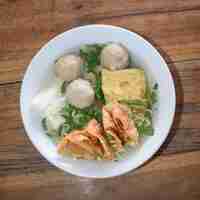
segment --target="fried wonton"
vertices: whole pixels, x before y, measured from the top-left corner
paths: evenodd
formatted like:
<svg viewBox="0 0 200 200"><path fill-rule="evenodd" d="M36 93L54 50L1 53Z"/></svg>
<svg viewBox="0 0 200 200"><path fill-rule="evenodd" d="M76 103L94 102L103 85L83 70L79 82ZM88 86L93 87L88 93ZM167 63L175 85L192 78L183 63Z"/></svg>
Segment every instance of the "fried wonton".
<svg viewBox="0 0 200 200"><path fill-rule="evenodd" d="M103 158L105 159L112 160L114 157L112 150L106 140L103 136L103 131L101 127L95 119L94 119L89 122L87 127L86 128L87 132L89 135L91 137L97 140L100 144L103 150L103 155L104 153Z"/></svg>
<svg viewBox="0 0 200 200"><path fill-rule="evenodd" d="M71 155L76 158L91 159L96 159L97 157L98 156L103 155L101 148L93 143L90 138L86 136L86 132L83 130L76 130L78 131L74 131L69 134L66 135L58 145L58 151L60 154L64 154L66 153Z"/></svg>
<svg viewBox="0 0 200 200"><path fill-rule="evenodd" d="M58 146L58 152L61 154L67 153L71 155L76 158L89 159L101 159L112 160L114 157L113 153L110 147L105 139L102 135L102 129L98 123L94 118L93 120L92 120L88 123L87 127L81 130L77 130L65 135L65 136Z"/></svg>
<svg viewBox="0 0 200 200"><path fill-rule="evenodd" d="M103 124L105 132L111 131L115 133L122 142L122 144L128 144L133 145L138 143L138 139L139 135L136 127L134 122L129 116L128 112L127 107L118 103L114 103L103 107Z"/></svg>

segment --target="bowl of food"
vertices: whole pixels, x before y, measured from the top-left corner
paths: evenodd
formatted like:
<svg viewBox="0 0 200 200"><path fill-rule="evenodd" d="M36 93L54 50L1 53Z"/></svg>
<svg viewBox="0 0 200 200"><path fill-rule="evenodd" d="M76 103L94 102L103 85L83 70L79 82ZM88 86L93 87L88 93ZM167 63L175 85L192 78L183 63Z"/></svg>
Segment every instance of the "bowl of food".
<svg viewBox="0 0 200 200"><path fill-rule="evenodd" d="M22 117L25 129L31 141L41 154L52 164L65 171L78 176L101 178L117 176L136 168L149 159L160 147L166 138L172 124L175 111L175 90L172 77L165 61L154 47L147 41L137 34L122 28L108 25L88 25L69 30L55 37L40 49L29 65L24 77L21 89L20 104Z"/></svg>

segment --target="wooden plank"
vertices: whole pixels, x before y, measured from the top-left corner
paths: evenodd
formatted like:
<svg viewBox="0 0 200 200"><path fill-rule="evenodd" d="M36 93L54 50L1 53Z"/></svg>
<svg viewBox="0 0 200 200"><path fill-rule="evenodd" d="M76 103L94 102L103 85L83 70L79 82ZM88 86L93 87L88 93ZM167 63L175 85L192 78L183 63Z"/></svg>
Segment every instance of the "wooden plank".
<svg viewBox="0 0 200 200"><path fill-rule="evenodd" d="M51 199L52 196L57 199L88 199L86 200L95 199L135 199L165 199L187 199L196 200L200 198L199 186L200 174L200 151L197 152L187 153L164 157L160 156L155 158L136 171L133 171L123 176L104 180L98 179L91 179L75 177L55 169L56 168L48 169L42 172L39 171L35 173L31 172L24 174L12 174L0 177L0 190L1 198L5 200L14 198L21 199Z"/></svg>
<svg viewBox="0 0 200 200"><path fill-rule="evenodd" d="M47 169L51 169L52 167L39 153L31 143L28 138L23 128L17 128L13 129L9 129L1 132L1 137L0 160L0 176L6 176L10 174L20 174L34 172L43 172ZM199 133L200 129L177 129L172 131L164 144L161 148L157 153L157 155L166 155L164 156L180 153L200 150L200 138Z"/></svg>
<svg viewBox="0 0 200 200"><path fill-rule="evenodd" d="M197 0L190 1L178 0L171 0L167 1L159 0L156 1L152 0L147 1L143 0L125 0L127 1L119 0L116 5L116 0L103 1L105 0L97 0L93 1L87 0L75 0L77 1L69 0L61 0L57 1L53 0L45 0L41 1L29 0L28 2L25 0L16 1L9 0L5 1L0 1L0 24L1 24L0 28L10 27L19 25L19 23L25 19L32 19L36 16L41 14L45 15L51 13L51 14L58 13L67 14L68 16L72 16L76 18L81 18L84 20L90 18L95 19L99 18L112 17L124 15L131 15L148 13L157 12L170 12L197 9L200 7L200 2Z"/></svg>
<svg viewBox="0 0 200 200"><path fill-rule="evenodd" d="M40 1L30 0L29 1L23 0L18 1L8 0L4 0L0 2L0 11L1 9L0 16L0 28L15 26L17 26L21 19L28 18L30 19L39 14L44 13L44 14L49 13L52 9L54 5L54 0L44 0Z"/></svg>
<svg viewBox="0 0 200 200"><path fill-rule="evenodd" d="M190 110L191 112L193 108L188 105L193 104L199 104L200 102L200 96L198 95L200 90L200 83L199 79L200 75L200 60L196 60L198 61L191 61L171 64L169 65L171 72L172 70L173 77L175 81L176 91L177 100L177 104L183 104L183 103L187 104L187 108L185 104L184 109ZM20 85L19 83L17 84L1 85L0 88L0 112L4 114L1 117L1 119L7 121L7 120L12 118L12 119L16 118L17 115L19 115L19 111L15 112L13 112L14 117L11 116L10 113L7 113L8 110L12 111L13 110L18 110L19 97L20 89ZM181 112L182 109L180 105L178 112Z"/></svg>
<svg viewBox="0 0 200 200"><path fill-rule="evenodd" d="M153 0L144 1L146 0L117 0L119 1L111 0L107 1L101 0L92 1L88 0L66 1L60 0L62 1L55 1L55 6L54 11L65 15L66 12L73 13L78 18L82 21L87 21L94 20L102 18L109 18L126 15L139 15L148 13L165 12L172 12L179 11L196 9L200 8L200 4L198 0L194 0L191 2L180 0L174 0L176 1L170 0L169 1L157 0L156 2Z"/></svg>
<svg viewBox="0 0 200 200"><path fill-rule="evenodd" d="M0 199L4 200L11 199L82 199L151 199L183 199L200 200L199 188L200 178L200 127L199 123L200 115L200 75L200 20L200 0L189 1L179 0L147 0L120 0L116 1L90 0L44 0L40 1L34 0L1 0L0 5L0 127L1 134L0 157ZM135 171L114 179L98 180L75 177L58 170L47 162L35 149L26 135L22 125L19 109L19 99L20 81L26 68L32 57L41 46L57 34L75 26L89 23L106 23L123 26L141 34L155 44L167 61L175 79L177 95L177 107L175 120L169 136L159 152L141 168ZM189 153L182 152L194 151ZM187 62L181 61L192 60Z"/></svg>
<svg viewBox="0 0 200 200"><path fill-rule="evenodd" d="M158 48L168 62L190 59L194 59L199 58L200 52L200 43L196 42L200 39L199 29L200 31L200 22L198 19L200 16L199 10L196 11L190 11L161 14L152 14L141 16L127 16L115 18L105 19L95 21L95 22L108 24L117 25L124 27L126 27L131 30L139 33L150 41ZM154 28L148 28L152 26Z"/></svg>
<svg viewBox="0 0 200 200"><path fill-rule="evenodd" d="M166 140L157 153L157 155L166 155L178 153L188 152L192 151L196 151L200 149L200 137L199 135L200 129L187 128L187 129L182 128L178 128L176 129L172 129L169 134Z"/></svg>
<svg viewBox="0 0 200 200"><path fill-rule="evenodd" d="M198 106L200 102L200 96L196 94L198 94L200 86L199 78L200 76L200 61L194 61L190 62L177 63L169 66L173 74L175 81L176 90L177 96L177 104L179 104L178 108L177 113L185 112L183 119L176 119L179 121L183 121L179 126L179 128L199 128L198 117ZM19 102L20 84L14 84L4 85L0 86L0 112L2 113L1 118L2 124L8 121L12 121L10 128L18 127L18 125L21 119L19 117L20 115L18 107ZM4 127L0 127L0 130L4 129ZM184 102L184 106L180 106L183 104ZM191 118L194 116L194 119Z"/></svg>
<svg viewBox="0 0 200 200"><path fill-rule="evenodd" d="M149 40L157 47L168 62L181 61L191 59L200 59L200 49L200 12L198 11L177 12L173 13L153 14L119 17L97 20L99 19L90 19L84 20L72 17L63 13L58 13L54 15L48 13L45 15L39 14L32 19L25 19L16 27L0 29L0 83L10 82L18 80L21 80L22 77L27 65L30 61L32 57L40 47L57 34L73 26L88 23L103 23L117 25L130 29L139 33ZM152 29L148 28L153 24L154 28Z"/></svg>
<svg viewBox="0 0 200 200"><path fill-rule="evenodd" d="M21 51L21 53L19 52L11 52L6 55L8 56L3 56L2 60L0 62L0 82L1 84L18 81L22 80L24 74L27 67L35 53L39 50L37 49L30 51Z"/></svg>
<svg viewBox="0 0 200 200"><path fill-rule="evenodd" d="M37 16L32 19L26 19L18 26L9 30L5 29L0 30L0 83L11 82L21 80L24 72L26 68L31 60L33 56L39 49L41 47L49 40L59 33L55 23L53 23L52 17L51 13L46 15L41 15ZM76 22L73 23L71 18L68 18L65 22L65 27L69 28L73 25L76 25Z"/></svg>
<svg viewBox="0 0 200 200"><path fill-rule="evenodd" d="M190 103L200 103L200 95L196 95L200 93L200 83L199 79L200 75L200 60L195 60L197 61L188 61L176 63L171 63L168 65L172 74L174 80L176 92L176 98L177 104Z"/></svg>
<svg viewBox="0 0 200 200"><path fill-rule="evenodd" d="M0 85L0 125L1 136L0 159L0 170L2 174L13 173L22 173L32 171L42 171L50 167L47 163L35 149L27 137L22 125L19 108L19 104L20 83ZM177 102L177 107L176 114L173 126L168 138L158 153L159 154L164 155L190 151L200 150L200 138L199 134L200 130L200 125L199 121L200 117L200 96L197 95L200 82L198 81L200 76L200 61L191 61L187 62L170 64L170 68L176 80Z"/></svg>

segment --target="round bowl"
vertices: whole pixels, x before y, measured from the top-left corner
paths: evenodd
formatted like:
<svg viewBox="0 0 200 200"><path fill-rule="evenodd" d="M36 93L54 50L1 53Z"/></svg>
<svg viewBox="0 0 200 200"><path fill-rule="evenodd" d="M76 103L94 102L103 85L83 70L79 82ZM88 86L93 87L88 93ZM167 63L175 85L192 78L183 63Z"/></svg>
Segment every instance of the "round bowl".
<svg viewBox="0 0 200 200"><path fill-rule="evenodd" d="M155 48L147 41L137 34L123 28L107 25L86 25L69 30L55 37L42 47L34 57L29 65L24 77L21 89L20 104L22 117L25 129L31 141L41 154L51 163L57 167L65 171L78 176L100 178L111 177L123 174L138 167L151 158L154 153L158 150L166 138L172 124L175 111L175 104L176 104L174 83L171 74L165 61ZM125 155L123 159L117 162L111 161L98 161L76 160L69 157L63 157L59 155L56 150L56 147L44 132L41 125L41 119L37 114L31 111L30 107L33 97L37 95L39 91L50 83L53 77L53 64L56 59L65 53L73 51L79 48L81 44L101 43L112 42L119 42L127 47L136 66L142 67L145 71L150 81L158 83L159 87L158 92L158 102L155 110L153 114L154 132L153 136L143 138L140 145L132 149Z"/></svg>

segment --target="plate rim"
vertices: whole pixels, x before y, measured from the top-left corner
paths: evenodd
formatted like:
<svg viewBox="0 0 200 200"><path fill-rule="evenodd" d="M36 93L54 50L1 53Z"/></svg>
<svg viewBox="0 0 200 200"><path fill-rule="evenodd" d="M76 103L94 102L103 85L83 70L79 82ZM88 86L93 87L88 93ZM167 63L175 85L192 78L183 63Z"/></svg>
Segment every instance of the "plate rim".
<svg viewBox="0 0 200 200"><path fill-rule="evenodd" d="M22 82L20 92L20 111L22 120L26 134L33 145L48 162L60 169L71 174L81 177L94 178L109 178L119 176L129 172L138 168L146 163L160 148L166 139L172 126L175 114L176 104L176 94L174 81L172 75L166 62L158 50L148 41L137 33L121 27L120 26L116 26L104 24L91 24L89 25L85 25L72 28L61 33L57 35L45 43L36 53L32 58L25 72ZM67 33L75 31L78 31L82 29L87 29L90 28L105 28L116 29L124 32L124 31L137 37L149 46L154 49L155 52L162 62L165 63L165 66L170 76L170 80L173 92L172 96L173 102L173 109L172 107L173 112L170 117L169 122L168 130L165 131L166 133L162 140L158 143L154 145L154 149L152 149L150 153L144 158L139 161L133 167L128 169L122 170L118 173L113 174L109 175L96 176L90 175L88 176L81 174L76 173L71 170L66 169L65 167L60 165L55 161L52 159L40 149L37 146L28 130L29 129L25 119L23 104L23 100L25 84L27 78L29 73L30 73L32 62L39 56L39 52L40 52L49 46L49 44L53 42L54 40L64 36Z"/></svg>

